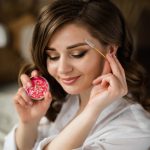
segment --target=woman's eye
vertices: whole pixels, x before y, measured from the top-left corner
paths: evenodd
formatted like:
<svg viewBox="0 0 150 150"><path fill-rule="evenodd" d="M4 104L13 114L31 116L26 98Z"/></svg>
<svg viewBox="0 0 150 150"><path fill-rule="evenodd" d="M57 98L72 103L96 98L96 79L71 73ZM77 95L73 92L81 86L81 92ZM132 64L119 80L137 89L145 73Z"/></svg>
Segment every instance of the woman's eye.
<svg viewBox="0 0 150 150"><path fill-rule="evenodd" d="M81 52L72 54L72 57L79 58L83 57L87 52L88 51L85 51Z"/></svg>
<svg viewBox="0 0 150 150"><path fill-rule="evenodd" d="M51 60L55 61L59 59L59 56L49 56L48 54L48 58Z"/></svg>

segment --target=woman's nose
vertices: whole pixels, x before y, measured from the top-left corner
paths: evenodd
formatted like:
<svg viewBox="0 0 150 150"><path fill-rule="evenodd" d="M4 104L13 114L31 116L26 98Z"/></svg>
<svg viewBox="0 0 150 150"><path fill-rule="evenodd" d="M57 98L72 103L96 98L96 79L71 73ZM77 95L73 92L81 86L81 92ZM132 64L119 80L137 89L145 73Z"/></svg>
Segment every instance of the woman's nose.
<svg viewBox="0 0 150 150"><path fill-rule="evenodd" d="M70 62L67 58L62 58L64 59L60 59L58 68L58 72L61 74L66 74L72 72L73 68L73 67Z"/></svg>

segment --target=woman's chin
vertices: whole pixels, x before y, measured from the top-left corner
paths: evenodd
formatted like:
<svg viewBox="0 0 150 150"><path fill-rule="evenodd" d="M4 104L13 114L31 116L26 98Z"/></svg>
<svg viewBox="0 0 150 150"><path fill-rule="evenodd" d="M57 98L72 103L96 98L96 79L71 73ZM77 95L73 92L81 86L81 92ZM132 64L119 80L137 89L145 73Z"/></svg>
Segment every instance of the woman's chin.
<svg viewBox="0 0 150 150"><path fill-rule="evenodd" d="M80 91L72 90L65 90L68 94L73 95L77 95L81 93Z"/></svg>
<svg viewBox="0 0 150 150"><path fill-rule="evenodd" d="M76 95L81 94L87 91L90 91L88 90L92 88L90 87L86 88L82 88L76 87L78 88L73 88L69 87L71 88L65 88L63 89L67 92L66 93L73 95Z"/></svg>
<svg viewBox="0 0 150 150"><path fill-rule="evenodd" d="M66 92L67 93L73 95L79 94L82 93L83 90L78 88L65 87L63 88Z"/></svg>

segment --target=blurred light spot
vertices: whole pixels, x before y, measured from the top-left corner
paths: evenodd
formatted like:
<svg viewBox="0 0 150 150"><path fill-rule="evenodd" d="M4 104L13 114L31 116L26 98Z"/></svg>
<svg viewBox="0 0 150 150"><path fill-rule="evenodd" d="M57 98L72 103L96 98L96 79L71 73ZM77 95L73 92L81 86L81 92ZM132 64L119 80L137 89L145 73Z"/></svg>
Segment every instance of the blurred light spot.
<svg viewBox="0 0 150 150"><path fill-rule="evenodd" d="M5 27L1 24L0 25L0 48L2 48L6 46L7 44L7 39L8 41L7 36L7 32Z"/></svg>

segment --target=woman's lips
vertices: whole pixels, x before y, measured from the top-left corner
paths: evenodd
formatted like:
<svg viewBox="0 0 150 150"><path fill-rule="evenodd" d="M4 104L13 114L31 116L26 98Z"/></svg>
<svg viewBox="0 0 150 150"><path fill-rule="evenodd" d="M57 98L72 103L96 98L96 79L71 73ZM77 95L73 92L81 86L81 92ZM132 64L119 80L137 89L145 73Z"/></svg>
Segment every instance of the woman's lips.
<svg viewBox="0 0 150 150"><path fill-rule="evenodd" d="M73 77L65 78L61 78L61 81L65 84L70 85L76 82L77 80L80 76L76 76L78 77Z"/></svg>

